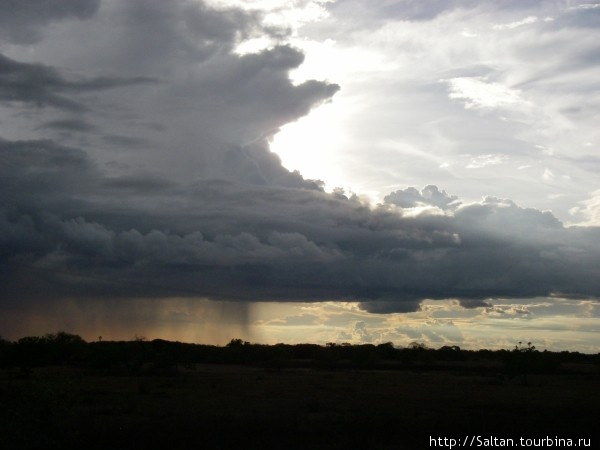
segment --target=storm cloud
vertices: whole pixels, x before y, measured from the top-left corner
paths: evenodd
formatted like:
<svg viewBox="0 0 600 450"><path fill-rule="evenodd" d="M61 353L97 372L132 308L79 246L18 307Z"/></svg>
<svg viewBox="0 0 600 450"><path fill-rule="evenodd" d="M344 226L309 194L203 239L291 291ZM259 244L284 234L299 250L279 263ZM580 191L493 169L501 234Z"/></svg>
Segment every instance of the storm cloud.
<svg viewBox="0 0 600 450"><path fill-rule="evenodd" d="M189 296L246 301L274 300L281 301L355 300L373 312L414 311L422 299L457 298L467 300L495 297L596 296L599 291L597 260L600 255L600 231L596 228L566 228L549 213L519 207L511 201L488 197L479 203L458 206L451 214L432 210L416 215L405 215L403 209L387 203L371 209L355 199L347 199L305 186L292 187L209 179L186 185L150 176L112 177L98 168L82 150L60 146L49 141L2 142L0 146L3 179L1 227L2 297L8 302L42 297L144 297Z"/></svg>
<svg viewBox="0 0 600 450"><path fill-rule="evenodd" d="M0 38L5 38L14 43L29 44L39 41L42 37L42 30L54 22L70 19L78 19L83 20L88 19L96 13L100 4L100 0L6 0L0 6Z"/></svg>
<svg viewBox="0 0 600 450"><path fill-rule="evenodd" d="M151 82L151 79L144 77L130 78L132 79L104 77L78 80L69 80L64 77L54 68L40 64L33 64L18 62L0 54L0 99L8 104L19 102L39 107L50 106L74 112L84 112L87 108L79 102L63 94L64 92L79 93L77 92L95 91L127 86L134 84Z"/></svg>
<svg viewBox="0 0 600 450"><path fill-rule="evenodd" d="M566 227L550 213L522 207L507 199L487 197L479 202L464 202L433 185L394 191L380 205L371 206L356 198L325 192L322 181L305 179L300 173L287 170L269 147L269 140L284 124L297 120L322 103L335 100L339 85L315 79L293 84L288 74L303 63L303 52L284 43L244 56L234 51L236 44L253 35L285 36L286 31L265 27L259 14L233 9L213 9L199 2L106 2L63 10L39 9L35 15L15 10L11 24L24 23L27 35L8 30L8 38L22 47L0 45L0 131L0 297L6 306L60 299L116 299L186 297L241 301L358 301L367 310L380 313L415 311L422 300L456 298L466 306L484 305L487 298L559 296L597 298L600 294L600 229L593 227ZM67 43L63 54L45 46L40 27L51 22L83 40L87 53ZM40 61L30 61L26 47L47 49ZM75 23L86 18L85 35ZM58 43L67 35L56 34Z"/></svg>

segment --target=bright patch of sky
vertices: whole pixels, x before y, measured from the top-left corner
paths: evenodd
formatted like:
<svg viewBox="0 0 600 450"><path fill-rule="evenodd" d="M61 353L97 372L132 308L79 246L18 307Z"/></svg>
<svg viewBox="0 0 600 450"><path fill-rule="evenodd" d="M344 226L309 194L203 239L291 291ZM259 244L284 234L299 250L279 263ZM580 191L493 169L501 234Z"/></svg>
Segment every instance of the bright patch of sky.
<svg viewBox="0 0 600 450"><path fill-rule="evenodd" d="M334 302L314 304L256 304L251 315L255 317L252 328L253 338L266 342L306 342L306 335L322 344L329 342L361 344L392 342L399 346L406 346L413 342L420 342L436 349L444 345L455 345L469 349L512 349L517 341L534 342L537 348L557 351L579 348L587 352L595 352L600 344L600 339L597 335L597 326L600 309L596 302L586 300L546 299L520 301L496 299L487 301L489 305L483 308L465 309L454 300L442 301L425 301L418 312L411 313L378 315L364 312L351 303L346 304Z"/></svg>
<svg viewBox="0 0 600 450"><path fill-rule="evenodd" d="M291 75L299 81L311 78L333 80L342 86L331 106L323 106L317 122L309 116L283 128L273 141L272 149L281 155L285 166L324 180L330 189L338 185L353 191L365 190L380 200L392 187L421 186L432 182L465 199L476 200L487 194L515 199L519 204L551 210L564 221L576 221L569 213L574 204L589 197L598 187L593 168L587 163L600 141L597 125L600 102L591 93L599 87L600 67L592 55L599 50L600 29L587 26L589 11L596 8L596 4L539 3L503 8L490 1L461 8L441 7L424 2L419 18L409 17L416 2L393 2L387 6L398 14L386 13L357 1L342 1L325 5L329 13L313 23L304 23L290 41L306 53L305 63ZM397 142L396 146L415 149L409 157L406 152L390 150L389 141ZM289 144L293 141L296 148L305 148L292 157ZM462 154L473 154L472 161L464 165ZM325 154L332 174L321 165ZM547 172L564 175L547 179ZM463 170L478 168L477 174ZM540 185L540 178L552 183ZM490 159L488 155L503 155Z"/></svg>

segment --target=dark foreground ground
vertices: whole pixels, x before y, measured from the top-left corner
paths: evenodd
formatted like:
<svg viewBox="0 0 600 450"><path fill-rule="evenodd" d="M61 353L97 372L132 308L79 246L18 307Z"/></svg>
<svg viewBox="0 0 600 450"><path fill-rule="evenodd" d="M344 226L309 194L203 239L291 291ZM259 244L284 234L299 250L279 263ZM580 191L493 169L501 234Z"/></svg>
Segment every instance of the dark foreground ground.
<svg viewBox="0 0 600 450"><path fill-rule="evenodd" d="M24 376L17 368L3 369L0 373L0 448L5 449L184 449L241 448L272 449L329 449L429 448L429 436L462 438L466 435L479 435L483 437L534 436L588 437L597 430L600 410L600 377L596 370L529 375L526 381L493 373L480 374L449 370L381 370L286 368L265 368L234 365L195 364L165 373L122 374L64 366L36 367Z"/></svg>

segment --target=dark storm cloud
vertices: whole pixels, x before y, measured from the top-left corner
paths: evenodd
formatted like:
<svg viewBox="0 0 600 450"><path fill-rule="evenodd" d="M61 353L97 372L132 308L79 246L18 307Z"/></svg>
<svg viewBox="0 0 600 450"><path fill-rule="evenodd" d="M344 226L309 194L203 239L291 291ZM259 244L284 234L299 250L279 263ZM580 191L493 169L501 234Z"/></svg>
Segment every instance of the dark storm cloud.
<svg viewBox="0 0 600 450"><path fill-rule="evenodd" d="M390 194L383 205L371 209L354 198L324 192L322 184L285 169L267 141L279 127L302 116L337 93L338 85L312 80L294 86L288 73L303 62L303 53L285 44L242 56L231 52L238 40L263 30L256 15L235 10L215 11L199 2L128 1L106 3L82 34L75 33L77 48L64 47L73 60L46 53L44 63L21 63L16 55L0 57L0 113L19 103L20 110L29 113L44 105L43 118L34 117L36 137L0 140L0 298L3 303L37 302L55 298L135 298L185 296L241 301L356 300L371 312L414 311L422 299L459 298L464 306L473 306L489 297L523 297L555 294L599 297L600 289L598 271L600 232L595 228L566 228L549 213L521 208L509 201L490 197L477 204L465 204L433 185L419 191L412 188ZM83 143L55 130L88 132ZM403 208L436 206L418 215ZM59 60L79 74L78 79L67 75ZM86 111L85 119L70 113L65 119L65 112ZM50 131L53 140L38 138Z"/></svg>
<svg viewBox="0 0 600 450"><path fill-rule="evenodd" d="M53 22L68 19L88 19L96 13L100 5L100 0L3 0L0 4L0 43L2 39L19 44L30 44L40 40L42 36L42 29Z"/></svg>
<svg viewBox="0 0 600 450"><path fill-rule="evenodd" d="M237 181L259 185L271 185L322 190L322 182L315 180L306 180L297 172L290 172L282 166L279 157L275 154L269 151L268 146L263 140L246 146L232 145L223 149L214 157L211 167L210 177Z"/></svg>
<svg viewBox="0 0 600 450"><path fill-rule="evenodd" d="M489 198L478 204L459 206L453 215L404 217L400 210L383 206L372 211L356 201L336 197L318 190L279 187L214 180L207 180L190 185L165 182L149 175L126 179L108 179L82 152L46 141L4 142L0 145L3 181L1 227L2 296L7 302L46 297L137 297L192 296L245 301L272 300L359 300L371 312L414 311L423 298L460 298L467 307L489 297L530 297L554 294L596 297L600 291L598 272L599 229L565 228L551 214L522 208L509 201Z"/></svg>
<svg viewBox="0 0 600 450"><path fill-rule="evenodd" d="M55 68L41 64L19 62L0 54L0 100L9 104L15 102L33 105L38 107L49 106L74 112L82 112L88 108L79 101L67 96L69 94L90 92L129 86L144 83L155 82L151 78L145 77L124 78L120 77L99 77L87 79L67 79Z"/></svg>
<svg viewBox="0 0 600 450"><path fill-rule="evenodd" d="M104 142L114 145L118 147L130 147L130 146L134 147L144 145L149 143L144 139L139 137L135 137L118 135L107 135L102 138Z"/></svg>
<svg viewBox="0 0 600 450"><path fill-rule="evenodd" d="M39 64L21 63L0 54L0 100L7 102L21 102L38 106L50 106L73 111L82 111L86 108L80 103L57 94L63 91L67 83L59 73L53 68Z"/></svg>
<svg viewBox="0 0 600 450"><path fill-rule="evenodd" d="M68 67L79 67L78 74L95 74L78 81L82 88L99 88L99 81L113 79L138 83L135 89L104 90L94 95L77 92L57 93L87 108L86 121L96 127L96 136L90 138L88 154L107 162L106 149L117 152L126 148L129 155L119 155L119 163L133 167L144 166L148 171L161 170L169 177L190 180L200 177L220 178L260 183L280 183L287 186L307 185L307 181L283 168L278 157L271 152L265 141L282 126L306 114L315 106L330 99L340 87L334 84L311 79L296 86L289 80L289 72L303 63L304 54L288 45L277 45L259 52L240 56L231 51L239 41L257 34L275 36L285 32L262 26L260 14L233 9L214 11L200 1L149 1L107 2L78 38L79 46L71 48L71 41L63 41L65 51L54 58L47 56L49 61L68 59ZM97 76L115 73L111 78ZM150 123L161 126L148 129ZM143 74L150 78L139 78Z"/></svg>
<svg viewBox="0 0 600 450"><path fill-rule="evenodd" d="M94 126L80 119L57 119L59 120L54 120L43 123L39 128L48 129L54 129L66 131L83 132L88 132L94 130Z"/></svg>
<svg viewBox="0 0 600 450"><path fill-rule="evenodd" d="M460 299L459 302L462 307L465 308L469 309L483 307L489 307L490 303L486 301L481 299Z"/></svg>
<svg viewBox="0 0 600 450"><path fill-rule="evenodd" d="M289 79L289 71L299 66L305 58L301 52L286 45L281 45L256 54L219 56L205 63L202 70L190 73L185 79L176 80L164 96L168 95L168 102L177 102L177 107L190 112L198 121L195 127L203 127L204 137L211 135L221 142L245 143L274 133L279 127L308 113L312 107L332 97L339 89L339 85L312 80L294 86Z"/></svg>
<svg viewBox="0 0 600 450"><path fill-rule="evenodd" d="M255 34L268 32L277 33L260 25L261 18L260 14L233 9L214 10L205 5L202 1L190 0L166 1L162 0L131 0L112 4L110 14L112 37L119 44L106 53L110 63L125 70L132 70L136 73L159 70L166 73L177 69L173 65L180 61L187 65L202 62L214 56L225 54L231 50L237 41L242 40Z"/></svg>
<svg viewBox="0 0 600 450"><path fill-rule="evenodd" d="M154 177L146 175L123 176L104 179L102 185L109 190L114 190L116 195L122 195L119 191L123 190L131 192L147 193L153 191L159 191L176 186L176 183L158 177Z"/></svg>

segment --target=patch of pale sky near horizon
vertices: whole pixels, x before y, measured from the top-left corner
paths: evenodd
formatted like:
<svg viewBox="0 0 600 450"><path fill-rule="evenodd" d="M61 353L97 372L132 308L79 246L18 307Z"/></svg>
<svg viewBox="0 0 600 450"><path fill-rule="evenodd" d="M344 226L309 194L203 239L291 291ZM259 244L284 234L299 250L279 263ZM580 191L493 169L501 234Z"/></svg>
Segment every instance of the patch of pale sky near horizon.
<svg viewBox="0 0 600 450"><path fill-rule="evenodd" d="M418 341L432 347L444 345L458 345L464 348L489 348L493 349L512 348L519 341L532 341L539 349L560 350L580 349L587 352L596 352L600 344L600 337L596 338L594 334L600 325L599 317L588 317L582 302L588 307L596 307L591 301L559 300L553 299L551 303L531 308L535 313L535 320L531 320L533 313L521 314L512 311L527 310L526 306L522 307L505 300L493 300L489 302L495 307L495 316L486 312L488 308L464 309L453 300L441 301L424 301L422 310L413 313L378 315L334 303L302 304L255 304L261 320L254 325L261 341L271 343L282 342L305 342L307 335L311 336L311 341L323 344L327 342L378 343L392 341L395 345L404 346L413 341ZM312 323L302 323L302 317Z"/></svg>
<svg viewBox="0 0 600 450"><path fill-rule="evenodd" d="M592 300L549 299L488 300L490 307L465 309L455 300L424 301L420 310L412 313L375 314L361 310L358 304L350 302L289 303L268 302L248 304L244 302L221 302L198 299L167 298L159 300L149 299L92 302L83 300L65 300L49 303L30 311L22 310L17 312L20 316L3 314L0 320L3 338L16 339L26 335L36 335L63 330L78 334L90 342L102 336L104 340L129 340L139 336L217 345L223 345L235 338L267 344L308 342L322 344L329 342L374 343L392 342L398 346L405 346L414 341L422 342L431 347L437 348L443 345L457 345L466 349L488 348L493 349L512 348L519 341L532 341L538 349L581 351L595 354L600 347L600 305Z"/></svg>

